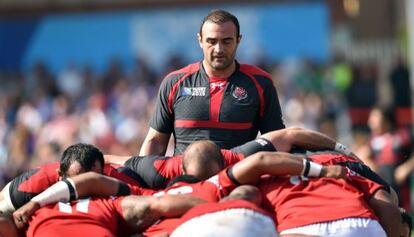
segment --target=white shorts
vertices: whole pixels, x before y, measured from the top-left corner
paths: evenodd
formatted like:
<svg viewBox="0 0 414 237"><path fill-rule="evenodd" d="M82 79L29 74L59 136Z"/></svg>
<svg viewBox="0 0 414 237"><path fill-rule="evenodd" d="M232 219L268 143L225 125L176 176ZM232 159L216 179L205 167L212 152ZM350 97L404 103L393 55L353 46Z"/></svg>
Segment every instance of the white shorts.
<svg viewBox="0 0 414 237"><path fill-rule="evenodd" d="M7 216L11 216L15 209L11 201L10 194L10 181L2 190L0 193L0 214Z"/></svg>
<svg viewBox="0 0 414 237"><path fill-rule="evenodd" d="M366 218L347 218L339 220L308 225L300 227L284 230L280 232L280 235L289 234L297 234L314 235L324 237L373 237L371 236L380 237L386 237L386 233L377 221L372 219Z"/></svg>
<svg viewBox="0 0 414 237"><path fill-rule="evenodd" d="M273 220L267 216L249 209L241 208L233 208L231 209L205 214L191 219L182 224L172 233L170 237L186 237L190 236L205 237L250 237L254 236L269 237L278 237Z"/></svg>

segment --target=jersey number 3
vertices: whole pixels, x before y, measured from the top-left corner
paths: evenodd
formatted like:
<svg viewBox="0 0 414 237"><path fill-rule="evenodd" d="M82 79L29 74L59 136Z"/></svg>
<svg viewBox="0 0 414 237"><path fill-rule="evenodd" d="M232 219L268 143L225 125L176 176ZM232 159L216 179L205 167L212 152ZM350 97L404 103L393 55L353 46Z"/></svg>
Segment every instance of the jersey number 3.
<svg viewBox="0 0 414 237"><path fill-rule="evenodd" d="M90 198L86 198L84 199L80 199L76 204L76 209L78 212L87 213L88 213L89 204L90 202ZM70 203L66 203L60 202L58 204L59 211L65 213L71 214L72 212L72 207Z"/></svg>

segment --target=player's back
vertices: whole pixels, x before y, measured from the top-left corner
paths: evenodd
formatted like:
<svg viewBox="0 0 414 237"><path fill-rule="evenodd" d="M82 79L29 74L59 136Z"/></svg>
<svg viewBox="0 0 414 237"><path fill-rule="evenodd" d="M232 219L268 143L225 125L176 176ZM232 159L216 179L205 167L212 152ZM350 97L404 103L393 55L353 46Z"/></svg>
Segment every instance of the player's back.
<svg viewBox="0 0 414 237"><path fill-rule="evenodd" d="M100 237L105 236L110 237L114 237L118 236L119 222L118 206L119 199L114 200L110 198L106 199L98 198L87 198L69 203L63 203L61 202L43 207L36 211L29 223L29 227L26 233L28 237L38 236L47 237L67 236L88 237Z"/></svg>
<svg viewBox="0 0 414 237"><path fill-rule="evenodd" d="M299 176L269 177L261 181L260 188L265 197L265 205L268 210L273 210L275 216L275 220L279 231L300 226L350 217L361 217L377 219L367 204L371 196L378 190L384 188L384 186L358 173L351 169L349 164L345 164L346 173L347 179L319 178L307 178ZM325 165L329 165L349 162L359 164L351 157L334 153L316 153L309 156L313 161Z"/></svg>

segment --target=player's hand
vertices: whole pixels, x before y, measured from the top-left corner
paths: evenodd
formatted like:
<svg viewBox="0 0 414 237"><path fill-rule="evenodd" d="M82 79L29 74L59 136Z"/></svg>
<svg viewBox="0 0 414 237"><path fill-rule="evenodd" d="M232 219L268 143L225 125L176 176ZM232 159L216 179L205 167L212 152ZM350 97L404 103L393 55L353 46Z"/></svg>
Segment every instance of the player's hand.
<svg viewBox="0 0 414 237"><path fill-rule="evenodd" d="M30 218L34 213L34 212L40 208L40 206L37 202L31 201L30 201L21 207L13 213L13 219L18 229L22 228L26 226Z"/></svg>
<svg viewBox="0 0 414 237"><path fill-rule="evenodd" d="M344 168L342 166L338 165L332 165L328 166L323 166L321 172L320 177L334 178L338 179L341 178L346 179L346 172Z"/></svg>

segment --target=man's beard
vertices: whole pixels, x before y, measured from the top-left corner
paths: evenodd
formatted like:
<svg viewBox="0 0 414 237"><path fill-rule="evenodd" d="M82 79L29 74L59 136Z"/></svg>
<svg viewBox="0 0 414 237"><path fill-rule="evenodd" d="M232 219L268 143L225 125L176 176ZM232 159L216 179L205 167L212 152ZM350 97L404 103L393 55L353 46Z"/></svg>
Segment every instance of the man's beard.
<svg viewBox="0 0 414 237"><path fill-rule="evenodd" d="M231 58L227 57L220 58L220 60L219 62L215 61L215 57L213 57L210 64L212 68L216 69L217 70L223 70L228 68L229 67L230 67L234 60L234 57Z"/></svg>

